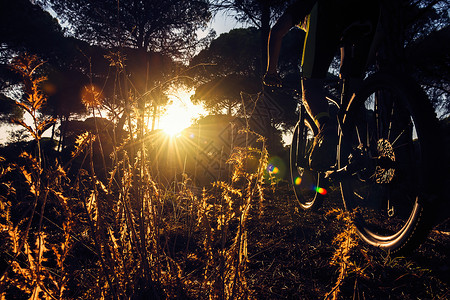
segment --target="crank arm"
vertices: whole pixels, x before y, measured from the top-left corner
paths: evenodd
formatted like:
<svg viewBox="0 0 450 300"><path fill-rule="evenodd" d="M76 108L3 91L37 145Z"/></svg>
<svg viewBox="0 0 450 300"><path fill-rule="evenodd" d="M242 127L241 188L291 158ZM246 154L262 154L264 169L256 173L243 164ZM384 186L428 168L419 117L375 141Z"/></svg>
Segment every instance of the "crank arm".
<svg viewBox="0 0 450 300"><path fill-rule="evenodd" d="M339 182L351 177L353 173L349 171L348 165L338 170L334 170L326 171L325 174L325 178L329 179L331 181L335 181Z"/></svg>
<svg viewBox="0 0 450 300"><path fill-rule="evenodd" d="M325 177L332 181L341 181L351 177L357 172L365 169L372 170L370 173L373 173L376 169L378 167L382 169L389 169L397 167L397 163L389 158L383 157L374 158L366 159L363 161L359 159L352 161L347 165L337 170L331 170L325 172Z"/></svg>

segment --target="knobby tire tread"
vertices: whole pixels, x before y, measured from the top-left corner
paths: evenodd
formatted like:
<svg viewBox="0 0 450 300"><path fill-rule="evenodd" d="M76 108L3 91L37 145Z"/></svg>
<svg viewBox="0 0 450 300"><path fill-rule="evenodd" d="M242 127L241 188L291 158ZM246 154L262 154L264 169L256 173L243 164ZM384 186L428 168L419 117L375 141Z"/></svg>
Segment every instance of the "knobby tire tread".
<svg viewBox="0 0 450 300"><path fill-rule="evenodd" d="M386 249L395 255L401 255L409 253L425 240L433 224L433 218L432 209L439 201L440 192L435 190L436 186L442 187L438 182L443 177L437 176L439 167L438 157L442 157L439 152L440 148L437 141L441 140L439 125L435 112L425 93L415 82L404 75L385 73L378 73L373 75L364 81L360 94L364 96L362 99L354 97L355 104L349 105L349 115L352 116L352 109L357 109L358 103L365 100L364 94L368 92L373 86L386 84L391 85L401 90L407 97L411 112L417 124L420 137L420 144L423 157L426 161L424 165L425 169L422 172L424 179L424 195L419 197L419 210L417 220L412 224L413 228L409 235L398 240L391 246ZM344 204L346 206L344 192L342 193ZM362 234L358 228L358 234Z"/></svg>

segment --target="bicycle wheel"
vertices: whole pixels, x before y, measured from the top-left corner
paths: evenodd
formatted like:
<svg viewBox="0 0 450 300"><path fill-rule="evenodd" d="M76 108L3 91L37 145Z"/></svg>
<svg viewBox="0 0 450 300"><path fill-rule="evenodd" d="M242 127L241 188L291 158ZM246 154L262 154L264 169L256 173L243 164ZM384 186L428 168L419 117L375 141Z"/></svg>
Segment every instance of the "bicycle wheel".
<svg viewBox="0 0 450 300"><path fill-rule="evenodd" d="M366 79L359 93L351 100L343 123L344 134L341 138L339 158L339 168L352 165L353 175L340 183L345 207L349 210L355 212L355 224L361 239L370 245L388 250L394 253L403 250L411 250L419 241L425 237L429 226L429 221L426 217L427 205L434 181L435 153L437 120L434 112L425 95L417 85L387 74L376 74Z"/></svg>
<svg viewBox="0 0 450 300"><path fill-rule="evenodd" d="M305 124L304 116L307 115L305 111L301 111L302 117L301 115L300 120L295 127L293 135L292 142L290 149L290 167L292 184L296 199L300 207L304 210L314 210L319 208L322 204L326 189L320 185L321 181L321 177L320 173L309 170L309 156L311 149L314 136L313 130Z"/></svg>

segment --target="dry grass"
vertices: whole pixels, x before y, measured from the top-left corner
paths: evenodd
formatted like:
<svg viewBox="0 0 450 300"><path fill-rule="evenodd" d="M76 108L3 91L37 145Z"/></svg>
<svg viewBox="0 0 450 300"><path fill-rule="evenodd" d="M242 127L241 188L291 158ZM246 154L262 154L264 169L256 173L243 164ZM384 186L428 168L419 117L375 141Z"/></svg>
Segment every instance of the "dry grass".
<svg viewBox="0 0 450 300"><path fill-rule="evenodd" d="M96 156L105 138L105 133L100 127L79 137L75 145L72 160L63 166L55 159L49 159L40 146L40 133L49 121L40 122L38 118L33 122L38 126L29 126L37 144L37 153L23 153L17 163L0 159L0 273L0 299L138 299L144 297L154 299L321 299L384 299L388 296L395 299L448 297L448 237L437 233L417 253L416 257L393 259L367 249L358 243L351 215L339 209L337 191L332 192L324 213L302 212L295 207L290 187L281 181L276 185L265 183L268 155L263 137L257 136L260 146L235 147L228 161L232 171L229 180L217 182L199 192L193 189L191 179L185 174L180 182L167 186L156 180L152 170L152 158L143 140L142 123L133 123L130 109L129 121L134 133L114 147L111 160L107 155ZM38 93L41 76L24 91L29 102L20 103L35 115L46 100ZM86 103L94 116L100 92L87 89ZM430 266L423 262L425 257L435 259L434 264ZM444 260L447 270L435 270ZM78 168L70 167L73 160L78 160ZM24 73L32 83L33 73ZM247 130L240 134L256 134ZM248 162L257 161L257 166Z"/></svg>
<svg viewBox="0 0 450 300"><path fill-rule="evenodd" d="M44 154L40 146L40 135L53 120L38 121L39 111L46 99L39 89L45 78L34 74L42 64L37 57L23 56L14 66L24 78L26 101L16 103L32 115L34 126L29 126L19 119L14 122L29 130L38 146L36 155L23 153L18 163L5 164L2 174L2 183L9 192L1 198L1 229L6 265L2 270L0 285L0 296L5 297L18 294L33 299L55 299L70 298L87 299L102 298L125 299L136 297L166 298L183 297L189 294L206 296L212 299L250 298L251 292L246 281L248 230L247 225L251 210L263 201L263 178L267 160L267 153L261 136L261 150L249 147L236 148L228 162L232 166L233 174L229 182L215 182L211 188L199 195L190 190L188 176L178 185L179 189L174 192L155 181L151 171L151 164L144 141L143 117L138 115L136 124L132 125L132 115L128 116L130 127L137 130L124 143L114 148L112 166L108 165L102 146L103 132L96 123L95 132L86 132L77 138L72 157L81 161L74 177L69 178L66 174L67 170L56 161L43 163ZM84 89L83 102L95 117L101 103L101 92L90 87ZM258 155L259 164L254 171L247 168L246 160ZM95 156L100 149L101 163L97 163ZM190 266L201 262L202 266L192 270ZM128 99L139 105L139 99ZM254 134L248 131L242 134Z"/></svg>

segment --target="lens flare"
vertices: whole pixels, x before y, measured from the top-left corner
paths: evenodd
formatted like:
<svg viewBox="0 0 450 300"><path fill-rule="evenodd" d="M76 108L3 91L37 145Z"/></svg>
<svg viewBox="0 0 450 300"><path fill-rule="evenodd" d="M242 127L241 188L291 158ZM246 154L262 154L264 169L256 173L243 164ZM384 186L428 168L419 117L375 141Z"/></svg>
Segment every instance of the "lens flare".
<svg viewBox="0 0 450 300"><path fill-rule="evenodd" d="M296 185L300 185L302 180L300 177L296 177L294 180L294 184Z"/></svg>
<svg viewBox="0 0 450 300"><path fill-rule="evenodd" d="M278 167L277 167L272 164L268 164L267 169L268 172L274 174L280 173L279 172L279 171Z"/></svg>
<svg viewBox="0 0 450 300"><path fill-rule="evenodd" d="M313 189L314 190L318 193L322 195L326 195L327 194L327 190L323 188L316 186L314 186Z"/></svg>

